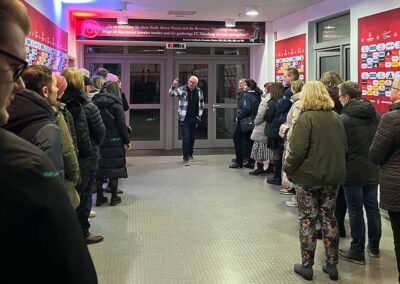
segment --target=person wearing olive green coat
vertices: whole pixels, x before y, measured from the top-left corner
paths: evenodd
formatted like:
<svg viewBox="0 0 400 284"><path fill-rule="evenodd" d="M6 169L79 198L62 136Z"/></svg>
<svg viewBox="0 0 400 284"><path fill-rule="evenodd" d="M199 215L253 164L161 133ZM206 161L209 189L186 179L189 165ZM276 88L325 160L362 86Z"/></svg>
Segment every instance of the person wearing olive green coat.
<svg viewBox="0 0 400 284"><path fill-rule="evenodd" d="M301 99L305 110L298 119L293 129L289 142L291 146L287 158L284 163L284 170L287 174L289 181L294 184L298 200L299 216L299 234L301 246L302 263L294 265L294 270L304 278L312 281L314 258L316 243L316 223L321 221L323 240L326 256L326 263L323 267L323 271L327 273L331 280L338 280L338 273L336 265L338 261L338 244L339 240L337 224L334 211L339 184L344 180L345 172L346 133L342 122L338 114L332 111L334 103L324 85L317 81L310 81L304 85Z"/></svg>

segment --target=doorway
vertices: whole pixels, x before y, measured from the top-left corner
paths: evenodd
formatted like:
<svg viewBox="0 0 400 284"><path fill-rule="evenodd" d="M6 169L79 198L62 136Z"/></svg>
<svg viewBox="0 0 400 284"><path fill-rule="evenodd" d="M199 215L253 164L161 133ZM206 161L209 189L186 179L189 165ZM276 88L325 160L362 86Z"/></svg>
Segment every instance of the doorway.
<svg viewBox="0 0 400 284"><path fill-rule="evenodd" d="M196 75L199 79L198 87L202 89L204 96L205 105L202 120L199 124L196 135L196 148L233 147L232 137L235 128L236 98L238 81L242 78L247 78L248 70L248 65L246 60L236 60L234 63L230 60L217 60L175 59L175 73L179 79L181 85L186 84L190 75ZM175 115L174 142L174 147L179 148L182 142L178 122ZM177 114L178 100L174 100L173 111Z"/></svg>

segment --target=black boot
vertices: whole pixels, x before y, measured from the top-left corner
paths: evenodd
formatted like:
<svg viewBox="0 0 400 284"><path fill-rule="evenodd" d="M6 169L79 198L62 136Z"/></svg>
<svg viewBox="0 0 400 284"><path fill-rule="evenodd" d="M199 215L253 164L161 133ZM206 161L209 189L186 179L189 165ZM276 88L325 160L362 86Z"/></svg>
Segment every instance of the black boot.
<svg viewBox="0 0 400 284"><path fill-rule="evenodd" d="M258 163L257 161L257 169L254 170L249 172L249 175L252 175L257 176L265 174L265 172L263 168L264 164L263 166L263 163Z"/></svg>
<svg viewBox="0 0 400 284"><path fill-rule="evenodd" d="M266 171L266 173L274 173L274 164L273 163L269 163L268 167Z"/></svg>
<svg viewBox="0 0 400 284"><path fill-rule="evenodd" d="M96 200L96 206L102 206L104 204L108 202L108 198L103 195L103 191L102 187L103 183L100 181L96 181L96 189L97 193Z"/></svg>
<svg viewBox="0 0 400 284"><path fill-rule="evenodd" d="M114 206L121 202L121 196L120 198L117 194L118 183L118 179L110 179L109 186L111 189L111 193L112 195L110 203L110 206Z"/></svg>
<svg viewBox="0 0 400 284"><path fill-rule="evenodd" d="M328 277L332 280L338 280L338 272L336 264L325 264L327 265L323 265L322 270L330 276Z"/></svg>
<svg viewBox="0 0 400 284"><path fill-rule="evenodd" d="M313 271L312 266L303 266L303 264L295 264L294 267L294 271L300 275L305 279L311 281L313 278Z"/></svg>

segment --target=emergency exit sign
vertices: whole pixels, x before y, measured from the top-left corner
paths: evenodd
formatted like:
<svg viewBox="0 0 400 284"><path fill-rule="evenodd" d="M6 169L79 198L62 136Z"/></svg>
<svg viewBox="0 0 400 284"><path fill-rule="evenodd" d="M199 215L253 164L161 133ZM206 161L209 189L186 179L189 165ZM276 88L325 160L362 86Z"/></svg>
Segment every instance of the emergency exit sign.
<svg viewBox="0 0 400 284"><path fill-rule="evenodd" d="M166 48L169 49L186 49L186 43L166 43Z"/></svg>

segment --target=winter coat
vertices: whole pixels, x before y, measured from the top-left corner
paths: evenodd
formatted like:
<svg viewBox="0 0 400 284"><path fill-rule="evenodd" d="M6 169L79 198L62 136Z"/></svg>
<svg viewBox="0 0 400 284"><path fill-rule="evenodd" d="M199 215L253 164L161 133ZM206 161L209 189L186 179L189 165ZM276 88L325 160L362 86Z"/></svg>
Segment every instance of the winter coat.
<svg viewBox="0 0 400 284"><path fill-rule="evenodd" d="M279 99L275 99L273 98L268 101L267 109L266 110L264 115L264 119L266 122L264 133L266 137L275 139L279 139L279 130L280 124L279 120L280 114L277 110L276 107L277 104Z"/></svg>
<svg viewBox="0 0 400 284"><path fill-rule="evenodd" d="M61 101L57 101L56 106L57 110L62 113L66 123L67 123L68 128L71 135L71 136L76 153L78 152L78 148L77 141L76 132L73 118L72 114L68 111L65 104L60 102Z"/></svg>
<svg viewBox="0 0 400 284"><path fill-rule="evenodd" d="M380 188L380 207L389 211L400 212L400 130L400 102L397 102L389 107L390 112L384 114L380 122L370 150L370 158L372 162L380 166L380 174L379 178Z"/></svg>
<svg viewBox="0 0 400 284"><path fill-rule="evenodd" d="M286 140L287 142L290 138L292 133L293 128L303 109L303 103L300 99L301 93L298 93L292 96L292 102L293 102L292 106L289 111L287 117L286 122L280 126L280 133L285 133L285 135L280 134L281 138L285 138L286 135Z"/></svg>
<svg viewBox="0 0 400 284"><path fill-rule="evenodd" d="M258 94L253 90L249 90L245 92L244 93L242 97L240 109L238 110L237 117L237 121L239 121L247 117L255 117L257 114L259 105L261 101L261 96Z"/></svg>
<svg viewBox="0 0 400 284"><path fill-rule="evenodd" d="M340 116L342 120L346 132L348 149L346 153L346 177L342 184L357 186L378 184L378 174L379 170L378 166L372 163L369 158L369 150L376 132L380 117L369 100L359 99L351 99L344 107Z"/></svg>
<svg viewBox="0 0 400 284"><path fill-rule="evenodd" d="M264 116L268 106L268 100L270 99L265 98L264 97L259 105L257 114L254 121L255 126L251 135L251 139L254 141L266 143L267 142L267 138L264 133L265 125L266 123L264 119Z"/></svg>
<svg viewBox="0 0 400 284"><path fill-rule="evenodd" d="M287 115L292 105L292 103L291 98L293 94L291 90L291 86L289 85L285 87L284 93L281 99L280 98L278 102L276 105L276 109L279 113L279 123L281 124L285 123L286 119L287 119Z"/></svg>
<svg viewBox="0 0 400 284"><path fill-rule="evenodd" d="M89 165L89 161L93 154L93 148L90 139L90 134L86 116L83 107L87 102L87 101L82 92L78 90L70 88L67 88L64 94L61 99L61 102L65 103L68 110L72 115L77 138L78 158L81 167L83 166L87 167Z"/></svg>
<svg viewBox="0 0 400 284"><path fill-rule="evenodd" d="M100 157L99 147L103 142L106 135L106 129L102 120L100 112L98 108L95 104L91 103L87 103L83 108L84 108L89 128L90 137L93 148L93 152L91 158L90 168L93 172L98 169L98 160Z"/></svg>
<svg viewBox="0 0 400 284"><path fill-rule="evenodd" d="M100 147L101 158L99 160L99 167L97 173L97 178L126 178L127 176L124 144L130 143L129 135L125 121L125 116L122 104L121 98L117 97L114 95L106 93L98 93L93 98L93 103L99 108L102 119L106 129L106 136L103 143Z"/></svg>
<svg viewBox="0 0 400 284"><path fill-rule="evenodd" d="M180 87L176 89L170 88L169 93L170 96L179 98L179 103L178 116L180 121L184 121L186 116L188 106L189 98L188 94L189 88L187 85ZM201 117L203 113L204 107L204 96L202 90L196 86L196 90L198 93L199 102L199 106L198 110L199 112L197 117L198 121L201 121Z"/></svg>
<svg viewBox="0 0 400 284"><path fill-rule="evenodd" d="M14 271L16 267L24 267L23 272L12 274L12 283L28 283L32 282L65 284L69 283L86 284L94 284L98 283L95 269L74 210L71 206L63 187L62 179L47 155L30 143L5 130L0 129L0 173L1 195L3 203L0 209L0 227L2 231L0 235L2 270L6 272Z"/></svg>
<svg viewBox="0 0 400 284"><path fill-rule="evenodd" d="M46 99L35 92L27 89L15 95L15 97L8 109L9 115L10 116L7 124L5 128L28 141L46 153L53 162L62 177L64 176L64 165L62 153L62 141L60 129L56 124L54 111Z"/></svg>
<svg viewBox="0 0 400 284"><path fill-rule="evenodd" d="M330 96L334 102L334 109L333 109L336 113L341 114L343 107L339 99L339 89L336 87L327 87L328 91L328 92Z"/></svg>
<svg viewBox="0 0 400 284"><path fill-rule="evenodd" d="M291 139L289 140L290 148L288 155L284 163L283 168L291 182L304 188L308 188L314 186L339 185L343 180L345 176L345 166L346 136L344 127L339 115L332 111L322 111L310 110L302 113L294 126Z"/></svg>

